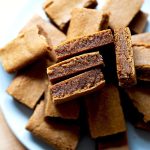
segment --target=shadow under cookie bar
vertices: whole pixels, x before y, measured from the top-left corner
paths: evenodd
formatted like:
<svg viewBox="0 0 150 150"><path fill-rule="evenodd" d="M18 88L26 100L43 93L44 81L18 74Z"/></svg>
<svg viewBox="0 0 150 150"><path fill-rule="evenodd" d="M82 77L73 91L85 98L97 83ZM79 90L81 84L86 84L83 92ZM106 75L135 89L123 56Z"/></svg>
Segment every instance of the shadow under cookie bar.
<svg viewBox="0 0 150 150"><path fill-rule="evenodd" d="M119 86L125 87L127 86L131 86L136 84L136 76L134 62L133 50L132 48L131 35L130 31L128 27L124 28L122 28L116 29L114 30L114 34L115 42L114 40L115 46L116 58L117 76L118 76Z"/></svg>
<svg viewBox="0 0 150 150"><path fill-rule="evenodd" d="M105 83L104 77L103 76L103 72L102 74L101 69L90 69L92 70L83 73L76 76L60 82L51 86L50 85L50 90L52 99L55 104L59 104L64 102L72 100L81 96L85 95L98 89L103 87Z"/></svg>
<svg viewBox="0 0 150 150"><path fill-rule="evenodd" d="M30 131L33 135L42 140L51 146L55 149L62 150L75 150L79 141L79 126L70 122L70 123L63 122L51 120L45 119L44 112L45 106L44 101L41 101L40 104L38 104L33 114L29 120L27 125L26 128L26 129Z"/></svg>
<svg viewBox="0 0 150 150"><path fill-rule="evenodd" d="M27 31L23 33L18 35L15 39L5 46L4 48L0 49L0 58L2 62L2 64L5 70L10 73L17 71L20 69L21 69L29 64L30 64L36 60L46 55L50 48L45 37L40 33L40 29L39 28L35 26L36 27L31 28Z"/></svg>
<svg viewBox="0 0 150 150"><path fill-rule="evenodd" d="M53 83L54 82L58 80L59 79L60 81L60 79L73 74L80 73L80 72L88 69L94 67L101 65L103 65L103 61L102 56L98 53L100 52L94 52L92 53L88 53L73 57L64 61L57 63L47 68L47 72L49 80Z"/></svg>
<svg viewBox="0 0 150 150"><path fill-rule="evenodd" d="M55 54L56 52L56 57L58 61L63 60L70 57L86 52L90 51L91 49L106 45L112 43L113 43L113 38L112 31L109 29L101 31L91 34L80 37L75 38L61 43L61 44L54 48Z"/></svg>

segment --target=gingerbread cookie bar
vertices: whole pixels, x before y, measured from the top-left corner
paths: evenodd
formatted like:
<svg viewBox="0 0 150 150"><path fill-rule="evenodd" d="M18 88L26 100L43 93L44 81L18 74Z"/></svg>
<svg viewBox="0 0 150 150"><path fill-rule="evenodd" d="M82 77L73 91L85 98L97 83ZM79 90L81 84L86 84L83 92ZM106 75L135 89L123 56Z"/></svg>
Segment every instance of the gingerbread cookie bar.
<svg viewBox="0 0 150 150"><path fill-rule="evenodd" d="M40 104L38 104L26 127L26 129L30 131L33 135L47 143L55 149L64 150L68 149L73 150L75 150L77 146L79 139L79 127L76 125L70 123L70 124L63 123L54 121L55 120L46 120L44 117L44 101L41 101Z"/></svg>
<svg viewBox="0 0 150 150"><path fill-rule="evenodd" d="M45 21L43 18L38 15L34 15L25 26L20 32L20 33L24 32L33 26L37 25L43 28L44 28L45 34L47 38L48 42L52 44L52 46L55 46L59 44L63 41L66 40L66 35L62 32L49 22Z"/></svg>
<svg viewBox="0 0 150 150"><path fill-rule="evenodd" d="M126 131L126 127L124 117L122 108L120 102L119 92L117 88L113 85L108 85L106 84L102 89L98 91L93 94L89 95L85 97L86 111L87 111L88 121L90 133L92 138L96 138L103 137L110 135L115 134Z"/></svg>
<svg viewBox="0 0 150 150"><path fill-rule="evenodd" d="M80 37L75 38L61 43L61 44L54 48L56 55L58 61L62 60L75 55L86 52L94 48L95 48L106 45L112 43L113 43L113 38L112 31L109 29L101 31L91 34Z"/></svg>
<svg viewBox="0 0 150 150"><path fill-rule="evenodd" d="M100 11L92 9L82 8L77 8L73 10L71 14L72 14L71 20L69 26L67 34L67 38L72 38L85 35L91 34L98 31L102 30L107 29L108 25L109 17L109 13L107 13Z"/></svg>
<svg viewBox="0 0 150 150"><path fill-rule="evenodd" d="M131 21L134 17L139 11L143 3L143 0L131 0L133 1L127 0L107 0L106 3L102 9L105 11L106 11L110 12L110 16L109 25L112 29L120 28L128 26Z"/></svg>
<svg viewBox="0 0 150 150"><path fill-rule="evenodd" d="M80 111L80 105L78 101L74 101L63 103L65 104L56 105L54 104L50 95L50 92L48 88L47 88L45 92L45 117L59 118L68 119L78 119Z"/></svg>
<svg viewBox="0 0 150 150"><path fill-rule="evenodd" d="M131 86L135 84L136 84L136 76L134 63L133 52L131 39L131 35L130 31L128 27L124 28L122 28L116 29L114 31L115 45L116 59L117 73L119 84L119 86L125 87L126 86Z"/></svg>
<svg viewBox="0 0 150 150"><path fill-rule="evenodd" d="M58 104L74 99L96 90L103 87L105 82L103 75L103 72L102 74L101 69L92 69L89 71L87 71L83 73L73 77L60 82L51 86L50 85L50 90L53 102L56 104Z"/></svg>
<svg viewBox="0 0 150 150"><path fill-rule="evenodd" d="M88 69L94 67L101 65L103 65L103 61L102 56L98 53L100 52L91 52L93 53L88 53L73 57L64 61L62 61L51 66L47 68L47 73L50 81L53 82L59 80L57 79L61 80L60 79L73 74L80 73L80 72Z"/></svg>
<svg viewBox="0 0 150 150"><path fill-rule="evenodd" d="M14 100L16 100L25 105L28 107L33 109L37 103L44 92L47 84L46 85L47 80L46 69L47 66L45 60L40 60L30 66L25 68L25 69L20 71L9 86L7 90L8 93L16 99Z"/></svg>
<svg viewBox="0 0 150 150"><path fill-rule="evenodd" d="M85 7L86 8L90 8L94 6L94 7L97 5L97 1L95 0L62 0L64 1L60 0L46 0L46 2L45 2L43 7L44 7L45 12L48 16L59 28L63 30L66 26L68 22L69 22L71 17L71 13L74 8L81 8Z"/></svg>
<svg viewBox="0 0 150 150"><path fill-rule="evenodd" d="M132 31L137 34L139 34L143 32L147 23L148 15L148 14L142 11L139 11L135 17L134 17L129 26L131 31Z"/></svg>
<svg viewBox="0 0 150 150"><path fill-rule="evenodd" d="M38 27L35 27L31 28L22 34L19 34L17 38L16 38L4 47L5 48L0 49L0 58L2 62L2 64L5 70L10 73L14 72L24 67L45 55L46 55L47 51L50 48L45 37L40 33L40 29Z"/></svg>

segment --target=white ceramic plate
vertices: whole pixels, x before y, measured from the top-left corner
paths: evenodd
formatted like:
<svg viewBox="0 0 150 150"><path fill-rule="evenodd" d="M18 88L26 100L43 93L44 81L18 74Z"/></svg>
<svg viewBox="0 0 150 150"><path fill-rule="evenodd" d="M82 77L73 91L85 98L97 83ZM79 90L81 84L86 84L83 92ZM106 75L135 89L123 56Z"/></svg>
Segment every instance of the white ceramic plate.
<svg viewBox="0 0 150 150"><path fill-rule="evenodd" d="M0 105L4 114L4 115L9 126L16 136L27 148L27 149L34 150L46 150L51 149L50 147L31 135L28 131L25 130L25 127L28 121L28 120L32 113L32 111L18 103L13 100L5 91L8 86L10 83L13 77L13 75L7 74L3 69L1 65L0 66L0 94L1 98L0 101ZM46 18L46 17L42 9L42 4L45 0L13 0L13 2L10 0L5 0L5 2L1 1L0 2L0 19L2 22L0 30L0 47L1 47L16 36L18 32L35 13L39 13L42 17ZM133 126L129 124L128 125L128 134L129 146L131 150L149 150L150 148L150 133L146 132L133 128ZM79 150L94 150L94 142L90 139L86 137L82 139L81 140L79 144L78 149ZM145 0L145 2L142 8L142 10L150 14L150 2L149 0ZM145 31L150 31L150 17L149 20L147 27ZM7 6L5 15L4 16L5 7L2 6ZM8 10L8 4L10 8ZM7 17L11 17L12 18L7 18Z"/></svg>

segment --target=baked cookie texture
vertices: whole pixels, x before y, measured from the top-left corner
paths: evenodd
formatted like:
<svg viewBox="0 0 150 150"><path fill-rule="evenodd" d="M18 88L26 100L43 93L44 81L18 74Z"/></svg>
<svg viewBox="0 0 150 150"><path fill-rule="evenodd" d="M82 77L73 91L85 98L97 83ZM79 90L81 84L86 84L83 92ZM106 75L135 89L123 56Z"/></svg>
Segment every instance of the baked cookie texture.
<svg viewBox="0 0 150 150"><path fill-rule="evenodd" d="M21 34L20 34L12 41L3 48L0 49L0 58L3 66L6 71L10 73L17 71L20 69L21 69L29 64L30 64L36 60L46 55L47 51L51 50L50 49L50 48L45 37L40 33L41 29L35 26L36 27L31 28L27 31Z"/></svg>
<svg viewBox="0 0 150 150"><path fill-rule="evenodd" d="M64 122L59 122L52 120L46 120L44 117L44 101L41 101L40 104L38 104L26 127L26 129L30 131L33 135L47 143L55 149L64 150L75 150L77 146L79 139L79 126L76 125L71 123L67 124Z"/></svg>
<svg viewBox="0 0 150 150"><path fill-rule="evenodd" d="M88 121L90 133L92 138L98 138L116 134L122 132L126 131L126 127L124 118L123 111L121 105L120 97L119 96L119 92L116 86L110 84L106 84L102 89L90 95L87 95L85 98L85 102L86 110L88 118L87 117Z"/></svg>
<svg viewBox="0 0 150 150"><path fill-rule="evenodd" d="M106 3L102 9L105 11L111 12L110 13L110 15L109 26L113 29L125 27L127 27L131 21L139 11L143 3L143 0L131 0L133 1L127 0L107 0Z"/></svg>
<svg viewBox="0 0 150 150"><path fill-rule="evenodd" d="M47 68L47 72L49 79L49 81L54 82L63 78L74 74L81 73L82 71L86 71L88 69L102 65L104 65L102 57L99 53L100 52L91 52L93 53L88 53L73 57L69 59L62 61L51 66Z"/></svg>
<svg viewBox="0 0 150 150"><path fill-rule="evenodd" d="M114 35L115 43L114 41L115 47L116 59L117 73L119 84L119 86L125 87L127 86L131 86L136 84L136 75L134 63L134 59L132 46L131 35L130 31L128 27L124 28L122 28L116 29L114 31Z"/></svg>
<svg viewBox="0 0 150 150"><path fill-rule="evenodd" d="M54 48L55 54L56 52L56 57L58 61L63 60L65 59L73 56L79 54L86 52L87 52L92 49L102 46L112 43L113 43L114 39L113 38L112 31L109 29L101 31L95 33L79 37L73 38L75 39L67 40Z"/></svg>
<svg viewBox="0 0 150 150"><path fill-rule="evenodd" d="M107 29L109 20L109 13L104 12L92 9L82 8L74 8L71 14L72 15L71 18L67 34L67 39L71 39L72 38L81 36L91 34L98 31L102 30Z"/></svg>
<svg viewBox="0 0 150 150"><path fill-rule="evenodd" d="M43 94L46 88L47 84L47 77L46 70L47 64L45 60L41 59L42 60L39 60L33 64L29 66L17 73L16 77L14 78L12 82L7 89L8 94L10 94L14 99L32 109L34 108L37 103L40 99L40 98Z"/></svg>
<svg viewBox="0 0 150 150"><path fill-rule="evenodd" d="M98 89L102 88L104 86L105 82L103 75L103 72L102 74L101 69L97 68L99 69L92 69L83 73L80 74L73 77L60 82L55 84L51 86L50 85L50 90L52 99L55 104L59 104L64 102L72 100L81 96L87 95L86 94L97 90Z"/></svg>
<svg viewBox="0 0 150 150"><path fill-rule="evenodd" d="M62 0L64 1L60 0L46 0L43 6L43 7L45 11L45 12L52 21L62 30L66 27L67 23L70 21L71 17L71 13L74 8L84 8L82 7L88 8L92 8L96 6L97 5L97 1L95 0Z"/></svg>
<svg viewBox="0 0 150 150"><path fill-rule="evenodd" d="M47 88L45 92L45 117L58 118L66 119L70 119L75 120L79 118L80 109L80 105L79 101L75 100L70 102L67 102L63 104L57 105L54 104L50 95L50 92L48 88Z"/></svg>

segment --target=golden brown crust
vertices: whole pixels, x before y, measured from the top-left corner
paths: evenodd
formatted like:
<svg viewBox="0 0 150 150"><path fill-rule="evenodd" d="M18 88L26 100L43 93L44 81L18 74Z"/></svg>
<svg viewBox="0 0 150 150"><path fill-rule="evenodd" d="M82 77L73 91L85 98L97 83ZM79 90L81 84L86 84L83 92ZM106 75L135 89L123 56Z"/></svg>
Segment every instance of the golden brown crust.
<svg viewBox="0 0 150 150"><path fill-rule="evenodd" d="M130 31L128 27L124 28L116 29L114 31L115 44L116 56L117 74L119 83L119 86L124 86L122 87L131 86L135 84L136 84L136 76L134 63L133 52L131 39L131 35Z"/></svg>
<svg viewBox="0 0 150 150"><path fill-rule="evenodd" d="M61 1L63 0L47 0L44 5L45 6L43 6L46 13L51 20L52 18L52 20L59 28L63 30L66 26L68 22L69 22L71 17L71 13L74 8L78 8L87 7L87 8L94 7L97 5L97 1L95 0L65 0Z"/></svg>
<svg viewBox="0 0 150 150"><path fill-rule="evenodd" d="M74 101L63 103L65 104L55 105L53 102L51 97L50 96L50 92L48 88L45 92L45 104L46 102L45 109L45 116L48 117L62 118L65 119L78 119L80 111L80 105L78 101Z"/></svg>
<svg viewBox="0 0 150 150"><path fill-rule="evenodd" d="M25 105L28 107L33 109L37 103L44 92L47 84L45 83L47 82L46 67L47 67L46 62L45 60L39 60L39 61L35 63L30 66L25 68L25 69L20 71L12 82L9 86L7 90L8 93L16 99L14 100L16 100Z"/></svg>
<svg viewBox="0 0 150 150"><path fill-rule="evenodd" d="M67 34L67 39L81 36L91 34L100 30L102 30L107 29L108 25L109 17L109 13L107 13L99 11L93 9L81 8L76 8L72 11L71 15L72 14L71 20L69 26Z"/></svg>
<svg viewBox="0 0 150 150"><path fill-rule="evenodd" d="M73 74L79 73L88 69L102 65L103 65L103 61L102 56L98 53L100 52L94 52L92 53L88 53L73 57L64 61L62 61L51 66L47 68L47 73L50 81L53 83L65 77L69 76Z"/></svg>
<svg viewBox="0 0 150 150"><path fill-rule="evenodd" d="M74 55L80 54L81 53L86 52L94 48L95 48L106 45L112 43L113 43L113 38L112 31L109 29L101 31L95 33L72 39L66 41L61 43L61 44L54 48L56 55L58 61L63 59L68 58Z"/></svg>
<svg viewBox="0 0 150 150"><path fill-rule="evenodd" d="M129 26L131 31L132 31L137 34L139 34L143 32L147 23L148 15L148 14L142 11L139 11L136 15L131 22Z"/></svg>
<svg viewBox="0 0 150 150"><path fill-rule="evenodd" d="M87 71L83 73L68 79L60 82L54 85L50 86L50 90L53 102L56 104L59 104L68 101L72 100L81 96L85 95L98 89L103 87L105 82L103 75L100 69L92 69L89 71Z"/></svg>
<svg viewBox="0 0 150 150"><path fill-rule="evenodd" d="M119 92L117 88L113 85L108 85L106 84L101 90L85 97L85 101L88 118L88 121L90 133L93 139L94 138L102 137L106 136L111 135L122 132L126 130L126 127L123 113L122 108L120 102Z"/></svg>
<svg viewBox="0 0 150 150"><path fill-rule="evenodd" d="M77 146L79 139L79 127L76 125L71 124L67 124L50 120L45 120L44 117L44 101L41 101L41 103L37 105L37 106L26 127L26 129L30 131L31 133L40 139L47 143L51 146L56 149L63 150L69 149L70 150L75 150Z"/></svg>
<svg viewBox="0 0 150 150"><path fill-rule="evenodd" d="M109 26L113 29L120 28L128 26L131 21L138 12L140 9L143 3L143 0L131 0L133 1L127 0L107 0L106 3L106 4L103 8L104 11L106 11L110 12L110 17Z"/></svg>
<svg viewBox="0 0 150 150"><path fill-rule="evenodd" d="M0 56L2 63L3 66L6 71L10 73L14 72L30 64L39 58L40 58L46 54L49 47L47 43L46 38L42 35L40 34L40 30L38 27L34 27L32 28L31 28L27 31L21 34L19 34L17 38L16 38L4 47L5 48L0 49Z"/></svg>

